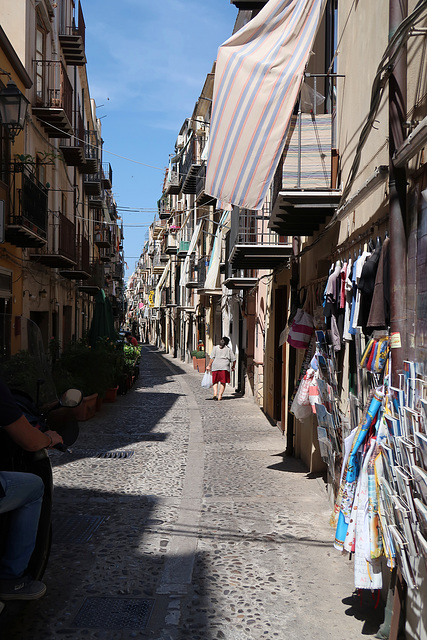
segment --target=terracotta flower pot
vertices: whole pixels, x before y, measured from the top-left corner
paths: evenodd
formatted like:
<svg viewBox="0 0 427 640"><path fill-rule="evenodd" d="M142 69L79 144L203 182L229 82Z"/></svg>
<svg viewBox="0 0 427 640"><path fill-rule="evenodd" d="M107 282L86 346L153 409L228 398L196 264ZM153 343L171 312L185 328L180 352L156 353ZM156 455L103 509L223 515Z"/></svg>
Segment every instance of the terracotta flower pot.
<svg viewBox="0 0 427 640"><path fill-rule="evenodd" d="M118 385L117 387L111 388L106 390L105 395L103 401L106 403L111 403L116 401L117 399Z"/></svg>
<svg viewBox="0 0 427 640"><path fill-rule="evenodd" d="M192 356L193 363L193 367L196 371L197 369L197 360L195 356Z"/></svg>
<svg viewBox="0 0 427 640"><path fill-rule="evenodd" d="M204 373L206 369L206 360L205 358L201 359L202 358L197 358L197 368L200 373Z"/></svg>
<svg viewBox="0 0 427 640"><path fill-rule="evenodd" d="M80 405L72 410L75 416L78 421L87 421L95 415L96 411L96 403L98 394L96 393L89 396L85 396L82 401Z"/></svg>

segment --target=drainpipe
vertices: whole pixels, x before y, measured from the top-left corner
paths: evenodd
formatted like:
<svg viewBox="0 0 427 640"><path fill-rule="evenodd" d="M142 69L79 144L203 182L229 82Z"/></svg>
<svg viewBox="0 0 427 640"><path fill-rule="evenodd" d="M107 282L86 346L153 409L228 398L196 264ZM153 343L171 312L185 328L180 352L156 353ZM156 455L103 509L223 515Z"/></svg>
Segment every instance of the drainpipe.
<svg viewBox="0 0 427 640"><path fill-rule="evenodd" d="M405 136L403 125L406 121L407 77L407 50L405 45L401 49L389 81L389 191L390 261L390 329L392 334L396 334L395 346L392 350L392 382L396 387L398 383L397 373L403 370L403 362L407 352L406 329L406 231L405 227L406 213L406 168L395 168L392 161L393 152L403 143ZM407 17L407 0L389 0L389 37L393 36L400 23Z"/></svg>

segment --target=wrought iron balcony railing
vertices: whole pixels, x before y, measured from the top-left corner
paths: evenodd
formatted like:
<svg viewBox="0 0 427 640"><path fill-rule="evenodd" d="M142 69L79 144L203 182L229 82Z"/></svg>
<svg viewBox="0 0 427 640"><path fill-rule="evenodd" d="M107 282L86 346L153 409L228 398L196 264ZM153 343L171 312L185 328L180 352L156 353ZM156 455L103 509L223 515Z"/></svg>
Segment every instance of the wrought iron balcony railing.
<svg viewBox="0 0 427 640"><path fill-rule="evenodd" d="M42 249L30 254L30 260L46 265L51 268L67 268L75 266L76 262L76 233L75 224L59 211L49 212L48 237L48 244Z"/></svg>
<svg viewBox="0 0 427 640"><path fill-rule="evenodd" d="M35 60L35 72L36 102L32 110L34 115L38 118L50 138L63 138L64 134L69 135L73 134L72 119L72 103L73 89L65 68L61 61L43 60Z"/></svg>
<svg viewBox="0 0 427 640"><path fill-rule="evenodd" d="M11 168L11 181L9 215L6 221L7 224L5 234L6 241L20 247L43 247L47 241L48 217L48 190L36 177L28 166L23 163L12 163Z"/></svg>

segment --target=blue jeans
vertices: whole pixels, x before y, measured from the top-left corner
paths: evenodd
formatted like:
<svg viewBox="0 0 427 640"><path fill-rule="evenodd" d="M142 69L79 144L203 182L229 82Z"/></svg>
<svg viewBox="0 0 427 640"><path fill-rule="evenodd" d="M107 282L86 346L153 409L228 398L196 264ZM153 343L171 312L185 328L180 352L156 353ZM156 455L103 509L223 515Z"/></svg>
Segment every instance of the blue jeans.
<svg viewBox="0 0 427 640"><path fill-rule="evenodd" d="M44 484L40 477L30 473L12 472L6 472L0 471L0 482L6 495L0 497L0 514L9 512L8 530L4 555L0 559L0 578L21 577L26 570L35 545L44 489Z"/></svg>

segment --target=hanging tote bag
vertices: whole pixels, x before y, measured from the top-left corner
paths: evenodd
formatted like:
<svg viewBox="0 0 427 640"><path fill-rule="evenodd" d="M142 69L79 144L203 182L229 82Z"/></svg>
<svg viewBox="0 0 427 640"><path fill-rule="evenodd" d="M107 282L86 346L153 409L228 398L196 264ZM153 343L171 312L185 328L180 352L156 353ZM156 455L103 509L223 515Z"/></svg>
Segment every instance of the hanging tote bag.
<svg viewBox="0 0 427 640"><path fill-rule="evenodd" d="M294 318L288 334L287 342L295 348L306 349L310 341L310 339L314 331L314 326L313 317L307 312L302 309L298 309Z"/></svg>
<svg viewBox="0 0 427 640"><path fill-rule="evenodd" d="M203 376L201 384L201 387L206 389L210 389L213 385L211 372L206 371Z"/></svg>

